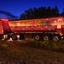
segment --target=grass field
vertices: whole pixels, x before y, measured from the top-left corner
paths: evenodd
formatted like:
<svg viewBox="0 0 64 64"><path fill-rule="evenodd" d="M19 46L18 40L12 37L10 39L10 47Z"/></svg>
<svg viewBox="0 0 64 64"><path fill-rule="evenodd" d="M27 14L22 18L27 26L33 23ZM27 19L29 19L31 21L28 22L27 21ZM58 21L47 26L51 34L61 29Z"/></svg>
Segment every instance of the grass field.
<svg viewBox="0 0 64 64"><path fill-rule="evenodd" d="M0 64L64 64L64 41L52 42L54 41L46 41L48 42L42 41L44 42L38 41L39 42L35 41L0 41Z"/></svg>

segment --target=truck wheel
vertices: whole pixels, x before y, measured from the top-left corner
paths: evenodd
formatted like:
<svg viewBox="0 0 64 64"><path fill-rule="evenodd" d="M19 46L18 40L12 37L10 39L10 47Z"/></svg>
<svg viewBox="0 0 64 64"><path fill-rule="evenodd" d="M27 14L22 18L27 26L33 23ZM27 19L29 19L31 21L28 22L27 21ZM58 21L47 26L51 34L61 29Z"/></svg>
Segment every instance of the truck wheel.
<svg viewBox="0 0 64 64"><path fill-rule="evenodd" d="M54 36L53 39L54 41L58 41L59 39L59 37L58 36Z"/></svg>
<svg viewBox="0 0 64 64"><path fill-rule="evenodd" d="M49 39L49 37L48 36L44 36L43 39L44 41L48 41Z"/></svg>
<svg viewBox="0 0 64 64"><path fill-rule="evenodd" d="M12 35L11 38L14 40L16 40L16 35Z"/></svg>
<svg viewBox="0 0 64 64"><path fill-rule="evenodd" d="M39 35L35 35L34 38L34 39L38 41L39 39L40 41L40 36Z"/></svg>

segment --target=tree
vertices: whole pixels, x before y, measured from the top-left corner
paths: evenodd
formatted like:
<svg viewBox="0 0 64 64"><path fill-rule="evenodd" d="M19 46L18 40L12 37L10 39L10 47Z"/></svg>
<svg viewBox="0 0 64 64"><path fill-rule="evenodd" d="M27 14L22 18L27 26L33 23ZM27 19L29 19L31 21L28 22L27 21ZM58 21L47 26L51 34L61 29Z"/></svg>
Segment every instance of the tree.
<svg viewBox="0 0 64 64"><path fill-rule="evenodd" d="M62 13L59 15L64 16L64 8L62 12Z"/></svg>
<svg viewBox="0 0 64 64"><path fill-rule="evenodd" d="M52 8L52 16L58 16L59 15L59 11L56 5L55 8Z"/></svg>
<svg viewBox="0 0 64 64"><path fill-rule="evenodd" d="M57 6L55 6L55 11L56 15L59 15L59 11Z"/></svg>
<svg viewBox="0 0 64 64"><path fill-rule="evenodd" d="M20 18L22 19L26 19L25 14L23 12L21 16L20 14Z"/></svg>
<svg viewBox="0 0 64 64"><path fill-rule="evenodd" d="M48 8L44 7L40 7L38 8L34 7L33 9L31 8L27 10L25 10L25 11L22 15L21 13L20 19L27 19L38 18L51 17L58 16L59 15L59 11L56 5L54 8L52 8L49 6Z"/></svg>
<svg viewBox="0 0 64 64"><path fill-rule="evenodd" d="M46 13L46 17L51 17L52 15L52 11L50 6L49 6L46 11L47 15Z"/></svg>

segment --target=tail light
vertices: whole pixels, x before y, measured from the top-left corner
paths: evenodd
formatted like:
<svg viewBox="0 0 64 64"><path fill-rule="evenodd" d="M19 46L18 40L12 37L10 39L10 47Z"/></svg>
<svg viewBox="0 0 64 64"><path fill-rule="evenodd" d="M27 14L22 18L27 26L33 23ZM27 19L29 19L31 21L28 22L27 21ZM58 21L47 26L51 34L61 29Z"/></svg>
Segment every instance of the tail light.
<svg viewBox="0 0 64 64"><path fill-rule="evenodd" d="M64 34L60 33L60 37L61 36Z"/></svg>
<svg viewBox="0 0 64 64"><path fill-rule="evenodd" d="M3 37L5 40L8 36L9 35L3 35Z"/></svg>
<svg viewBox="0 0 64 64"><path fill-rule="evenodd" d="M20 39L20 35L16 35L18 39L19 37Z"/></svg>
<svg viewBox="0 0 64 64"><path fill-rule="evenodd" d="M2 41L3 40L4 40L8 38L8 35L3 35Z"/></svg>

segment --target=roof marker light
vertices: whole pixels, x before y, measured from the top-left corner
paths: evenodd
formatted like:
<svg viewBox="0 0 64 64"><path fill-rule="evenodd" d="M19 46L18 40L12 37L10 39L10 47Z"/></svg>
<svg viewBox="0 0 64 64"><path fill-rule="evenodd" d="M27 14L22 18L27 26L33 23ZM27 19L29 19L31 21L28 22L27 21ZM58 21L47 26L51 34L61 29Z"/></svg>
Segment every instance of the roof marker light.
<svg viewBox="0 0 64 64"><path fill-rule="evenodd" d="M1 18L2 21L8 21L8 19L5 19Z"/></svg>

